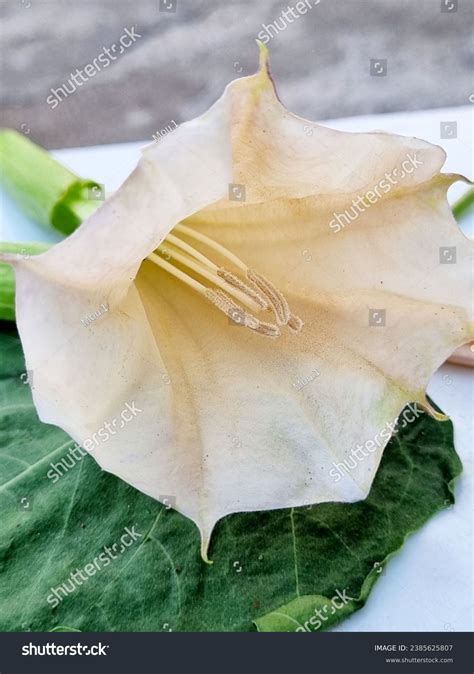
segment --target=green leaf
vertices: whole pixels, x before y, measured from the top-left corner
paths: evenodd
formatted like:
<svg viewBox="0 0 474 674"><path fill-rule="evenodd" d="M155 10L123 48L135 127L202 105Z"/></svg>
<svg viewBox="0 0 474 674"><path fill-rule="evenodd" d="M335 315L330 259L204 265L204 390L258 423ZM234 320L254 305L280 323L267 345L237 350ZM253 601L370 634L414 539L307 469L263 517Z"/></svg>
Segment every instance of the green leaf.
<svg viewBox="0 0 474 674"><path fill-rule="evenodd" d="M81 632L81 630L79 630L66 626L60 625L62 626L58 626L50 630L50 632Z"/></svg>
<svg viewBox="0 0 474 674"><path fill-rule="evenodd" d="M15 321L15 279L13 269L10 265L4 263L0 263L0 320Z"/></svg>
<svg viewBox="0 0 474 674"><path fill-rule="evenodd" d="M316 608L329 616L320 629L326 629L362 606L388 560L403 544L406 537L424 524L433 514L453 503L452 483L462 468L453 446L452 424L437 422L422 414L397 432L388 445L368 499L354 504L333 503L287 510L232 515L218 523L210 553L213 565L204 565L199 556L199 534L192 522L101 470L92 458L68 452L75 445L61 429L38 422L27 385L21 347L16 333L0 332L0 347L5 355L0 370L0 510L3 518L0 533L0 630L161 631L227 631L268 630L294 630L314 616ZM118 552L126 527L136 533L135 540ZM348 599L344 606L331 613L337 591ZM61 596L54 608L50 599L54 590ZM79 585L77 570L87 576ZM34 373L27 373L34 389ZM106 550L115 550L113 560Z"/></svg>

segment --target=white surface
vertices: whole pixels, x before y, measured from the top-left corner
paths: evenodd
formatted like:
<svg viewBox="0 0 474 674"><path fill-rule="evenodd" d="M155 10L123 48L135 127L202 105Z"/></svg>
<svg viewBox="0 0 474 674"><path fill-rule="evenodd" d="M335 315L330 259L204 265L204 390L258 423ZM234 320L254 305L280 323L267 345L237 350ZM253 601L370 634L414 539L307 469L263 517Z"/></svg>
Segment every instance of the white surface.
<svg viewBox="0 0 474 674"><path fill-rule="evenodd" d="M392 560L373 590L365 608L337 627L335 631L471 631L473 627L473 470L472 449L474 445L473 413L474 407L474 371L462 367L444 365L433 377L428 388L429 394L454 421L456 449L464 464L464 472L456 487L456 503L454 508L441 512L433 518L418 532L409 538L401 552ZM459 172L473 179L473 143L472 106L410 113L401 113L336 120L326 123L331 127L348 131L363 131L377 129L419 137L443 146L448 155L444 170L448 172ZM114 191L132 170L139 156L139 150L145 143L124 144L56 151L54 155L78 174L104 183L107 194ZM2 194L1 240L32 241L53 241L61 238L24 219L8 199ZM457 121L459 137L449 140L440 140L440 122ZM470 235L474 230L474 216L463 223L463 230ZM452 187L450 195L455 200L466 188L459 184Z"/></svg>

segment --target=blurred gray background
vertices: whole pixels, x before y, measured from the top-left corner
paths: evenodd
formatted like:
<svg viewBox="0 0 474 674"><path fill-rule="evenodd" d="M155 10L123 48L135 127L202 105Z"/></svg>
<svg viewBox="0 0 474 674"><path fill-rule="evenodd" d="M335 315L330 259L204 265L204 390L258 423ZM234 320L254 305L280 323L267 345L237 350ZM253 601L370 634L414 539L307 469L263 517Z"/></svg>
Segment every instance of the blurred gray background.
<svg viewBox="0 0 474 674"><path fill-rule="evenodd" d="M230 79L255 72L258 56L255 40L263 24L281 23L281 13L289 4L273 0L41 0L0 0L1 65L0 70L1 124L28 132L32 139L48 148L54 148L147 139L173 122L178 124L202 112L218 97ZM296 113L316 120L360 114L469 104L473 91L473 0L322 0L305 14L286 22L287 27L269 41L272 69L282 101ZM52 89L60 87L76 69L88 65L130 29L142 36L53 109L45 102Z"/></svg>

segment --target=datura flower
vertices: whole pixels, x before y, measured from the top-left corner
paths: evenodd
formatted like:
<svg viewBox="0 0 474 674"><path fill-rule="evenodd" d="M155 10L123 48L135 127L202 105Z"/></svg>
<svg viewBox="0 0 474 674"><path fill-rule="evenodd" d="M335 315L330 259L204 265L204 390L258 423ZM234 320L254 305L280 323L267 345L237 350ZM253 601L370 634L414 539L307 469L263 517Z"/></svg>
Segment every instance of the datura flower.
<svg viewBox="0 0 474 674"><path fill-rule="evenodd" d="M33 373L33 398L41 420L60 426L88 451L102 467L157 500L168 503L195 522L200 530L204 560L215 522L233 512L266 510L332 501L351 502L366 498L397 416L410 401L436 415L424 396L429 377L457 347L474 338L470 270L474 247L458 229L446 199L447 188L461 176L439 173L446 157L442 149L423 141L381 132L345 134L292 115L280 104L270 75L265 49L262 45L259 72L231 82L220 99L207 112L145 148L137 167L123 185L69 237L41 255L25 258L5 255L16 269L18 326L29 371ZM126 406L135 412L125 424L122 413Z"/></svg>

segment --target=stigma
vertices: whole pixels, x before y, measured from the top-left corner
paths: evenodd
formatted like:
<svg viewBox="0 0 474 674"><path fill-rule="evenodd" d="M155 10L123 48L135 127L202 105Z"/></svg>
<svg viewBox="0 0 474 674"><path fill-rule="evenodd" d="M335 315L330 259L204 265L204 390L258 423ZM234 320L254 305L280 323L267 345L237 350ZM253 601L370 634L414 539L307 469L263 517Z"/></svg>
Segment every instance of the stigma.
<svg viewBox="0 0 474 674"><path fill-rule="evenodd" d="M238 257L216 241L185 225L178 223L155 251L149 255L146 259L170 274L194 290L235 323L243 326L257 334L272 338L281 336L283 327L295 334L299 333L303 326L302 320L291 312L288 302L280 290L261 274L250 268ZM209 256L215 254L226 260L235 271L216 263ZM254 314L266 314L264 320Z"/></svg>

